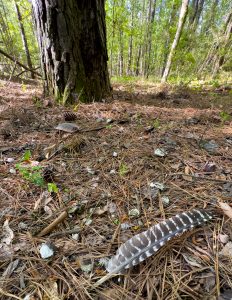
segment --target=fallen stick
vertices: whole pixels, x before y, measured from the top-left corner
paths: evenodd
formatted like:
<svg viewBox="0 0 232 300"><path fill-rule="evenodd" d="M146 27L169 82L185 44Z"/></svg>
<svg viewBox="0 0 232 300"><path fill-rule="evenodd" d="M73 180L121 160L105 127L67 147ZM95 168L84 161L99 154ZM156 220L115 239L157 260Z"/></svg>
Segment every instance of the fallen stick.
<svg viewBox="0 0 232 300"><path fill-rule="evenodd" d="M165 174L168 176L184 176L193 178L199 180L204 180L216 182L223 183L232 183L232 181L219 179L210 178L205 176L198 176L190 174L180 173L174 173L172 174Z"/></svg>
<svg viewBox="0 0 232 300"><path fill-rule="evenodd" d="M41 237L49 233L60 223L65 219L68 215L67 211L62 212L52 223L51 223L46 227L36 236Z"/></svg>
<svg viewBox="0 0 232 300"><path fill-rule="evenodd" d="M49 237L51 238L59 236L61 236L73 234L80 233L81 228L80 230L80 228L76 228L76 229L61 231L56 232L51 234Z"/></svg>
<svg viewBox="0 0 232 300"><path fill-rule="evenodd" d="M42 77L41 74L32 69L28 68L28 67L17 60L15 59L11 56L5 52L1 49L0 50L0 54L4 55L6 57L12 61L16 63L14 64L16 64L28 71L35 74L36 75L40 77Z"/></svg>

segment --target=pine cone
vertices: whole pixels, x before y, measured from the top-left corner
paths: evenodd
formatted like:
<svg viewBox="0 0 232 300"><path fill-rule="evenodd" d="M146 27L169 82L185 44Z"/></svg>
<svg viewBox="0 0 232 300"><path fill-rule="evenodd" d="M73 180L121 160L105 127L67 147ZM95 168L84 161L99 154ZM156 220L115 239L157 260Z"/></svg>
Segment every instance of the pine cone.
<svg viewBox="0 0 232 300"><path fill-rule="evenodd" d="M64 116L64 120L67 121L75 121L77 119L77 115L75 113L71 112L65 112L63 116Z"/></svg>
<svg viewBox="0 0 232 300"><path fill-rule="evenodd" d="M54 181L55 173L55 169L53 165L49 165L47 166L46 166L43 170L42 174L43 178L46 182L52 182Z"/></svg>

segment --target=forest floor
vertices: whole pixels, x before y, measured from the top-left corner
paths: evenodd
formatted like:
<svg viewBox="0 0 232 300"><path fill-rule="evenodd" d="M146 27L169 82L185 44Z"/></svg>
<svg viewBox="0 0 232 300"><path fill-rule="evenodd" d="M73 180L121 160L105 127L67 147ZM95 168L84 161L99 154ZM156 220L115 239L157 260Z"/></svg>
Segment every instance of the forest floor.
<svg viewBox="0 0 232 300"><path fill-rule="evenodd" d="M40 86L0 81L0 223L2 228L0 235L0 299L54 299L174 299L232 299L232 234L231 211L219 208L221 202L232 204L232 93L231 86L180 87L142 82L121 84L115 82L113 96L102 103L80 104L75 107L75 123L79 128L77 132L67 133L54 128L73 116L73 109L55 105L51 98L43 99ZM112 256L120 245L132 236L165 219L193 208L204 208L214 213L214 220L180 236L169 242L155 255L130 270L123 276L112 278L94 290L92 284L106 274L104 265L106 257Z"/></svg>

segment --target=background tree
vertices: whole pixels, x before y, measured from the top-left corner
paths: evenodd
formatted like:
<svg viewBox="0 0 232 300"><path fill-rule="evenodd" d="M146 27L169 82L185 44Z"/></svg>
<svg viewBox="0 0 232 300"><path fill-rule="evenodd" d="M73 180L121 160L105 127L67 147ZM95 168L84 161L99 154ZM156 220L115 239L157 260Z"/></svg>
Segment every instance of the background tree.
<svg viewBox="0 0 232 300"><path fill-rule="evenodd" d="M183 0L106 0L105 6L106 10L107 40L107 45L109 56L109 72L111 77L121 77L125 78L138 76L158 81L163 77L169 53L177 31L180 8ZM224 77L229 78L232 67L232 53L229 15L231 8L231 3L227 0L189 0L188 13L176 48L172 57L171 67L168 77L168 81L183 81L187 82L197 79ZM2 75L7 76L13 75L27 78L31 74L21 66L28 66L28 60L21 36L17 15L13 2L16 1L22 17L22 22L33 67L41 63L31 20L31 7L28 0L17 0L8 1L0 0L0 49L2 54L0 58L0 70ZM60 86L67 86L65 79L73 68L69 67L69 54L66 59L65 52L69 53L73 41L73 37L65 39L58 37L57 33L61 26L59 20L62 15L62 0L59 11L51 7L48 15L52 23L48 31L52 36L51 40L59 51L55 54L54 67L59 65L57 78L47 78ZM83 39L75 38L75 42L82 46L74 46L75 52L78 47L82 50L73 58L81 63L78 75L83 78L82 74L87 74L86 78L90 77L82 66L83 62L82 57L83 53L90 53L91 43L95 36L97 41L102 41L96 37L106 32L94 25L94 21L89 22L94 26L86 26L82 15L74 20L72 16L74 30L81 32L79 21L88 29L89 35L82 33ZM67 98L81 94L85 96L82 82L78 88L64 94ZM86 90L91 90L91 84L99 85L100 80L87 80L89 86ZM94 57L99 61L106 56L105 46L102 46L102 56ZM69 9L64 15L64 23L69 26L69 14ZM97 13L99 23L101 23L101 8ZM87 100L93 97L91 93L86 96ZM57 96L63 98L58 89L53 89L58 91ZM78 1L77 8L81 5L82 1ZM71 6L73 0L66 3ZM60 70L66 65L65 71ZM4 58L6 53L9 59ZM70 83L72 90L74 84ZM43 1L45 5L49 1ZM89 58L89 54L83 55ZM16 61L22 65L16 65ZM51 48L47 47L48 53Z"/></svg>
<svg viewBox="0 0 232 300"><path fill-rule="evenodd" d="M67 1L63 0L59 1L55 0L51 2L39 0L32 0L33 9L37 33L38 42L41 54L41 64L46 85L45 87L46 91L52 92L58 100L64 104L72 101L77 95L83 101L101 100L104 96L110 92L110 86L107 65L107 59L105 17L104 0L71 0Z"/></svg>
<svg viewBox="0 0 232 300"><path fill-rule="evenodd" d="M162 78L162 82L166 82L171 68L172 59L174 55L176 49L178 45L179 40L183 29L185 18L187 13L188 5L189 0L183 0L180 12L179 20L177 29L175 37L170 50L166 65Z"/></svg>
<svg viewBox="0 0 232 300"><path fill-rule="evenodd" d="M24 78L28 78L28 74L30 75L32 74L28 72L31 68L30 62L28 65L28 55L29 52L30 56L31 64L38 67L39 60L38 49L34 32L32 24L31 15L31 5L28 0L6 1L0 0L0 48L2 56L0 56L0 68L2 76L10 76L14 75L16 77L20 76L21 73ZM24 31L24 37L26 37L27 47L28 52L25 50L25 46L24 42L22 38L22 34L21 27ZM17 12L15 9L15 1L20 11L20 27ZM15 63L19 61L19 64ZM6 59L7 55L9 57ZM27 70L24 68L25 66Z"/></svg>
<svg viewBox="0 0 232 300"><path fill-rule="evenodd" d="M31 69L32 69L32 64L31 57L30 53L26 36L24 26L22 20L22 16L19 7L18 3L14 0L15 9L16 11L19 24L23 46L24 48L27 61L28 68ZM31 73L31 78L34 79L35 77L34 73L32 71Z"/></svg>

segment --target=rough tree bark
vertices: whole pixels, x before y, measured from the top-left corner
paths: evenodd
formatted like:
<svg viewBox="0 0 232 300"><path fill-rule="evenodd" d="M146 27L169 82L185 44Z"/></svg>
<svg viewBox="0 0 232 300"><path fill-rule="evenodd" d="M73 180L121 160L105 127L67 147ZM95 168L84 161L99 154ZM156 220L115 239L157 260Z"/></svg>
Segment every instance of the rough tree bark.
<svg viewBox="0 0 232 300"><path fill-rule="evenodd" d="M53 93L58 101L64 104L71 103L76 97L85 102L94 101L100 101L106 95L110 93L110 85L107 64L106 32L105 19L104 0L52 0L32 0L32 5L33 9L38 41L41 53L41 62L44 78L46 83L45 90Z"/></svg>
<svg viewBox="0 0 232 300"><path fill-rule="evenodd" d="M189 0L182 0L182 2L179 19L178 25L175 37L170 50L166 65L161 81L162 82L166 82L171 68L172 59L178 44L183 28L186 16L187 15L188 3Z"/></svg>
<svg viewBox="0 0 232 300"><path fill-rule="evenodd" d="M19 26L21 34L22 41L26 57L27 61L27 64L29 69L33 69L31 58L29 50L26 36L24 28L22 21L22 18L20 10L18 5L15 0L14 2L15 8L19 24ZM35 77L34 73L32 71L31 73L31 78L34 79Z"/></svg>

